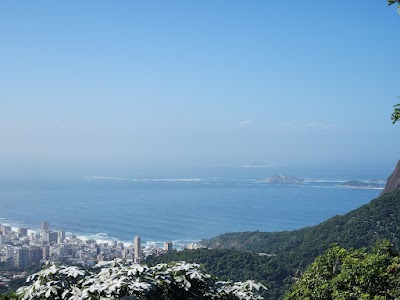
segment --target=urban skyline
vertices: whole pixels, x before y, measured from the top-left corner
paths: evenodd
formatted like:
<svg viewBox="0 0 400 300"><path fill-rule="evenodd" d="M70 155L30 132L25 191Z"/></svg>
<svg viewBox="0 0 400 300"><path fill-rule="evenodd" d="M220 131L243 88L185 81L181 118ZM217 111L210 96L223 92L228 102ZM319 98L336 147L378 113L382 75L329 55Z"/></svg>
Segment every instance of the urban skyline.
<svg viewBox="0 0 400 300"><path fill-rule="evenodd" d="M149 255L159 255L173 250L173 243L169 241L164 242L163 246L159 247L153 246L143 247L140 236L136 234L132 240L132 244L120 242L114 240L107 242L98 242L94 240L82 240L71 234L67 236L65 231L59 229L52 231L47 221L40 223L40 230L36 231L25 227L12 227L8 225L0 224L0 261L10 267L25 268L32 264L38 264L47 260L86 265L92 266L101 261L107 261L120 258L140 263ZM189 244L184 248L195 249L201 246L198 244Z"/></svg>

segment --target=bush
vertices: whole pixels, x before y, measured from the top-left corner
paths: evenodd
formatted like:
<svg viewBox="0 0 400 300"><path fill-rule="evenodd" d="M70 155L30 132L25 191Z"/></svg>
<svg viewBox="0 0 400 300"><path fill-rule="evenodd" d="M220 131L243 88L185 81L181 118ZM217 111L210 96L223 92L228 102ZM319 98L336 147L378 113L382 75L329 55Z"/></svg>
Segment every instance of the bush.
<svg viewBox="0 0 400 300"><path fill-rule="evenodd" d="M104 299L190 299L263 299L254 292L265 286L252 281L240 282L225 282L217 281L197 264L191 264L184 262L178 262L167 264L160 264L150 267L116 260L111 262L103 262L97 265L95 269L91 271L74 266L58 266L54 264L48 264L43 270L28 277L29 286L22 287L16 292L24 299L68 299L72 300L85 299L97 300Z"/></svg>

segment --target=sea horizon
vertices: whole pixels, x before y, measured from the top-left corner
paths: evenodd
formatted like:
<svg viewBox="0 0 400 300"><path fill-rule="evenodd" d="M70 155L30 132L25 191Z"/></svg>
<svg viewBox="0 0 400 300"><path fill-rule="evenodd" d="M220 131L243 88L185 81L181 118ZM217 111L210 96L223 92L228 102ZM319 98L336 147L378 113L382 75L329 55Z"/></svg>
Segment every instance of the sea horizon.
<svg viewBox="0 0 400 300"><path fill-rule="evenodd" d="M301 184L268 184L264 182L268 176L248 176L225 178L216 176L202 177L198 176L184 177L174 176L165 177L157 176L141 177L91 175L78 177L71 181L55 181L27 186L10 186L1 189L0 200L4 205L0 212L0 223L9 224L16 227L26 227L36 230L42 221L49 221L52 230L63 230L84 239L94 239L101 242L115 240L130 244L135 234L141 235L143 242L156 243L172 241L177 245L187 244L228 232L249 231L276 231L293 230L315 225L337 214L344 214L369 202L378 196L386 180L381 176L344 176L340 177L324 176L300 176L305 181ZM350 180L379 183L380 187L371 188L347 187L342 184Z"/></svg>

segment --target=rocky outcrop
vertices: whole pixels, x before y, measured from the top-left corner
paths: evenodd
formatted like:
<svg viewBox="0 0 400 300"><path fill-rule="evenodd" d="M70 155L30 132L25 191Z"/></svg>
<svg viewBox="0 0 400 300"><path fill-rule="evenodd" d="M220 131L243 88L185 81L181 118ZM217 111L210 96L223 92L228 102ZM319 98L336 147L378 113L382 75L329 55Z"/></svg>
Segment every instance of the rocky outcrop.
<svg viewBox="0 0 400 300"><path fill-rule="evenodd" d="M270 177L264 182L268 183L281 184L299 184L303 183L304 180L303 179L299 179L291 176L281 175L275 175Z"/></svg>
<svg viewBox="0 0 400 300"><path fill-rule="evenodd" d="M381 188L382 190L383 184L375 182L365 182L353 180L352 180L341 183L341 185L346 187L353 188L363 188L368 189Z"/></svg>
<svg viewBox="0 0 400 300"><path fill-rule="evenodd" d="M392 192L400 188L400 161L399 161L396 166L392 174L388 177L386 185L384 189L381 193L381 195L383 195L387 193Z"/></svg>

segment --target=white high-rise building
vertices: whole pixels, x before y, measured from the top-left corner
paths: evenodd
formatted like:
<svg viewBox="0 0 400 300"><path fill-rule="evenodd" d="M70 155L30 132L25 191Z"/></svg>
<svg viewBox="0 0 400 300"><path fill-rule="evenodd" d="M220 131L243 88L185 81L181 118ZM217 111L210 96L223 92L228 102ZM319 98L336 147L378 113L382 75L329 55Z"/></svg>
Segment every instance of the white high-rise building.
<svg viewBox="0 0 400 300"><path fill-rule="evenodd" d="M141 240L140 236L136 235L135 234L134 241L134 260L136 263L140 263L142 257L142 253Z"/></svg>
<svg viewBox="0 0 400 300"><path fill-rule="evenodd" d="M47 221L45 221L41 223L41 230L40 235L43 241L48 241L49 224Z"/></svg>
<svg viewBox="0 0 400 300"><path fill-rule="evenodd" d="M58 230L58 232L57 243L59 244L63 243L66 237L65 231L61 230Z"/></svg>

